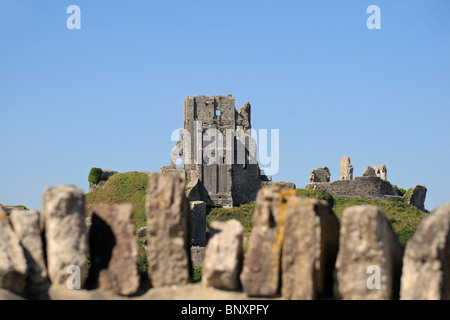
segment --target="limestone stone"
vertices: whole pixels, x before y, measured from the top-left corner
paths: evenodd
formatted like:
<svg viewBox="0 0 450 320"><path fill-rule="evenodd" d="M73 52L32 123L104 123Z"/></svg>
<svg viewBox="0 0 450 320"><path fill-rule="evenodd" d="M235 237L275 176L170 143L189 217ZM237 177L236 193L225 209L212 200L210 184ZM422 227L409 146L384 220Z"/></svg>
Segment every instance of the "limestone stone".
<svg viewBox="0 0 450 320"><path fill-rule="evenodd" d="M236 290L240 288L239 276L242 269L243 255L243 237L244 229L242 225L239 221L233 219L225 222L213 221L210 224L211 236L205 250L205 255L202 268L202 279L203 283L217 288L231 290Z"/></svg>
<svg viewBox="0 0 450 320"><path fill-rule="evenodd" d="M353 167L350 162L350 158L348 156L344 156L341 160L340 165L340 180L352 180L353 178Z"/></svg>
<svg viewBox="0 0 450 320"><path fill-rule="evenodd" d="M387 169L385 165L381 165L377 166L374 166L373 169L375 170L376 176L380 177L383 180L387 181Z"/></svg>
<svg viewBox="0 0 450 320"><path fill-rule="evenodd" d="M98 275L98 282L99 288L116 294L128 296L136 294L139 288L140 278L138 271L138 248L137 239L135 233L135 223L133 217L133 208L131 204L110 205L104 204L97 204L94 208L92 216L92 224L90 230L89 238L91 258L90 278L96 279Z"/></svg>
<svg viewBox="0 0 450 320"><path fill-rule="evenodd" d="M337 280L336 285L337 293L342 299L375 300L394 299L398 298L402 263L403 251L396 235L389 221L381 210L374 206L366 205L348 207L344 210L341 221L339 250L336 265ZM371 286L379 284L380 289ZM376 281L379 274L379 283Z"/></svg>
<svg viewBox="0 0 450 320"><path fill-rule="evenodd" d="M409 199L407 199L407 203L408 203L416 207L420 210L425 211L425 206L424 206L427 190L426 186L417 185L415 186L414 186L410 195Z"/></svg>
<svg viewBox="0 0 450 320"><path fill-rule="evenodd" d="M325 167L315 169L310 171L310 183L317 182L330 182L330 172L328 167L324 166Z"/></svg>
<svg viewBox="0 0 450 320"><path fill-rule="evenodd" d="M393 195L396 196L400 196L400 193L397 185L392 185Z"/></svg>
<svg viewBox="0 0 450 320"><path fill-rule="evenodd" d="M285 223L286 204L289 198L295 195L295 190L275 188L264 188L259 191L253 216L253 225L247 253L244 260L243 270L240 277L241 283L244 291L248 296L263 297L275 297L280 291L281 249L284 235Z"/></svg>
<svg viewBox="0 0 450 320"><path fill-rule="evenodd" d="M44 249L42 241L42 235L40 227L41 213L35 210L26 211L22 210L13 210L10 216L10 220L15 232L18 236L24 251L27 262L28 269L27 274L27 287L30 292L31 298L40 298L45 296L46 285L47 281L47 271L44 256Z"/></svg>
<svg viewBox="0 0 450 320"><path fill-rule="evenodd" d="M377 177L377 175L374 168L370 166L368 166L364 168L362 176L365 177Z"/></svg>
<svg viewBox="0 0 450 320"><path fill-rule="evenodd" d="M450 202L439 207L422 220L414 235L407 245L403 262L400 299L405 300L425 300L450 299Z"/></svg>
<svg viewBox="0 0 450 320"><path fill-rule="evenodd" d="M85 202L83 190L71 185L58 185L60 186L49 187L44 190L42 202L42 212L45 223L45 233L48 271L48 275L52 283L65 285L70 276L67 272L68 267L77 265L80 269L80 285L83 286L85 282L87 273L87 230L85 222Z"/></svg>
<svg viewBox="0 0 450 320"><path fill-rule="evenodd" d="M14 232L4 211L0 209L0 287L18 293L23 293L26 286L26 282L27 264L23 249L21 248L19 237Z"/></svg>
<svg viewBox="0 0 450 320"><path fill-rule="evenodd" d="M183 285L190 281L192 271L190 253L190 206L185 194L185 182L179 175L171 174L160 174L154 173L149 175L149 184L147 189L146 204L147 230L148 269L149 277L153 287L157 287L177 285Z"/></svg>
<svg viewBox="0 0 450 320"><path fill-rule="evenodd" d="M303 300L308 300L332 296L333 272L339 245L339 221L328 205L318 199L294 197L290 198L287 204L284 239L282 254L282 297L286 299Z"/></svg>
<svg viewBox="0 0 450 320"><path fill-rule="evenodd" d="M192 262L193 268L197 268L202 266L203 264L204 257L205 251L205 247L193 246L190 249Z"/></svg>
<svg viewBox="0 0 450 320"><path fill-rule="evenodd" d="M191 212L191 242L193 246L202 246L202 247L206 246L206 212L207 210L206 203L202 201L194 201L190 202Z"/></svg>

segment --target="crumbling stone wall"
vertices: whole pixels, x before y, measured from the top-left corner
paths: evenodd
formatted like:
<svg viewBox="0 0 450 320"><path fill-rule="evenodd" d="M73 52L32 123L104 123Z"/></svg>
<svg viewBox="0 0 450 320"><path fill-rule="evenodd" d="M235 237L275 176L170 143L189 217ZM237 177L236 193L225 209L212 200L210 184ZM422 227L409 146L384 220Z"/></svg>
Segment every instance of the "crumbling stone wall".
<svg viewBox="0 0 450 320"><path fill-rule="evenodd" d="M406 202L416 207L420 210L424 211L425 209L424 205L427 191L427 190L426 186L416 185L412 190Z"/></svg>
<svg viewBox="0 0 450 320"><path fill-rule="evenodd" d="M226 96L205 96L187 97L184 103L184 131L180 133L182 140L177 142L172 154L176 158L181 158L183 162L183 168L176 168L175 162L161 168L161 173L177 171L187 179L187 196L190 201L204 201L209 206L221 206L230 207L250 202L255 201L256 195L262 184L267 178L261 171L256 161L256 143L250 136L245 134L247 130L251 129L251 106L249 102L237 110L235 106L235 100L231 95ZM219 137L210 137L212 142L217 142L219 155L214 154L215 162L210 164L208 146L204 144L203 135L207 134L208 129L215 129L220 132ZM239 154L240 150L244 150L244 156ZM190 152L183 151L186 145ZM234 132L230 137L227 132Z"/></svg>
<svg viewBox="0 0 450 320"><path fill-rule="evenodd" d="M353 180L339 180L326 183L318 183L316 182L307 184L305 189L324 189L334 196L341 197L355 198L376 199L382 200L388 198L392 199L396 195L392 186L389 181L385 181L378 177L357 177Z"/></svg>
<svg viewBox="0 0 450 320"><path fill-rule="evenodd" d="M424 204L426 195L426 188L423 186L415 186L411 193L404 197L399 194L398 187L390 183L387 179L387 169L385 165L381 165L373 167L367 165L364 169L361 177L356 177L353 181L353 167L350 163L350 159L347 155L341 159L340 168L340 180L330 182L330 174L329 170L326 166L311 171L309 181L305 188L308 189L323 189L328 191L331 195L339 197L373 199L380 200L397 198L406 200L406 202L413 205L424 212L425 210Z"/></svg>
<svg viewBox="0 0 450 320"><path fill-rule="evenodd" d="M374 166L373 168L375 171L376 175L382 179L383 180L387 181L387 169L385 165L381 165L377 166Z"/></svg>
<svg viewBox="0 0 450 320"><path fill-rule="evenodd" d="M340 167L340 180L352 180L353 178L353 167L350 162L350 158L348 156L344 156L341 160Z"/></svg>
<svg viewBox="0 0 450 320"><path fill-rule="evenodd" d="M324 167L311 170L310 175L310 183L317 182L330 182L330 178L331 176L330 171L328 167L324 166Z"/></svg>

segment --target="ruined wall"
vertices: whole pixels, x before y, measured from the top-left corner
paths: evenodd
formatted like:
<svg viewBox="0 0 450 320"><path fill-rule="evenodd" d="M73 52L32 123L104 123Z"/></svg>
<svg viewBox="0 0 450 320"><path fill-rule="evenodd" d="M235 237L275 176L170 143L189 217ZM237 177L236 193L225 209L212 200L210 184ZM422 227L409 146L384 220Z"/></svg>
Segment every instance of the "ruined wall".
<svg viewBox="0 0 450 320"><path fill-rule="evenodd" d="M326 190L334 196L343 197L354 198L377 199L384 199L388 198L392 199L392 197L397 196L394 192L394 190L390 182L383 180L378 177L357 177L353 180L339 180L326 183L309 183L306 187L306 189L322 189Z"/></svg>
<svg viewBox="0 0 450 320"><path fill-rule="evenodd" d="M233 205L238 205L251 202L256 201L256 197L257 193L261 187L262 182L259 178L259 166L256 164L249 164L245 165L239 164L235 164L232 166L233 180L232 192L233 198Z"/></svg>
<svg viewBox="0 0 450 320"><path fill-rule="evenodd" d="M409 196L406 200L407 202L408 203L416 207L420 210L425 211L425 207L424 206L427 190L426 186L417 185L413 187Z"/></svg>
<svg viewBox="0 0 450 320"><path fill-rule="evenodd" d="M309 184L306 185L305 189L320 189L327 190L331 195L339 197L373 199L380 200L397 198L406 200L406 202L413 205L424 212L425 210L424 204L426 195L426 188L423 186L416 186L410 195L403 197L399 193L398 187L387 181L387 170L386 165L381 165L373 167L367 165L364 169L361 177L356 177L353 181L353 167L350 163L350 159L347 155L341 159L340 168L340 180L330 182L330 174L329 170L326 166L310 171Z"/></svg>
<svg viewBox="0 0 450 320"><path fill-rule="evenodd" d="M330 182L330 179L331 175L328 167L324 166L325 167L315 169L310 171L309 179L310 183L317 182Z"/></svg>
<svg viewBox="0 0 450 320"><path fill-rule="evenodd" d="M268 178L261 174L256 159L256 141L243 133L251 128L251 106L248 102L238 110L236 110L234 97L229 96L205 96L187 97L184 103L184 127L186 131L181 133L182 141L177 142L176 146L172 152L175 157L183 158L183 167L189 190L187 194L190 201L204 201L209 206L224 206L229 207L255 201L257 192L261 187L261 182ZM167 173L177 169L173 163L161 168L161 173ZM220 130L219 137L209 136L208 129ZM217 150L214 154L210 154L210 143L217 142ZM191 152L181 152L178 148L183 147L187 141ZM210 163L210 156L214 157L214 161ZM227 139L234 139L228 142Z"/></svg>

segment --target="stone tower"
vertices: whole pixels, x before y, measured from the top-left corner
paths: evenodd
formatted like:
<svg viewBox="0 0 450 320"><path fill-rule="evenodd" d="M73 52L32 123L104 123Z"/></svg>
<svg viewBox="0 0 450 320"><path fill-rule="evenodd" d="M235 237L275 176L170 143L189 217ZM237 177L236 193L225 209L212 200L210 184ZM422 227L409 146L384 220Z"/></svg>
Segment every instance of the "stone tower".
<svg viewBox="0 0 450 320"><path fill-rule="evenodd" d="M344 156L341 160L340 165L340 180L353 180L353 167L350 162L350 158L348 156Z"/></svg>
<svg viewBox="0 0 450 320"><path fill-rule="evenodd" d="M172 158L171 165L160 168L162 173L173 171L179 172L187 181L187 193L190 201L204 201L210 206L230 206L255 201L257 192L261 187L261 182L268 180L264 174L260 175L260 170L256 160L256 143L248 134L251 127L251 106L248 102L237 111L235 107L235 99L229 94L228 96L208 96L187 97L184 103L184 123L181 138L172 152ZM183 160L183 168L177 168L174 159L179 158Z"/></svg>

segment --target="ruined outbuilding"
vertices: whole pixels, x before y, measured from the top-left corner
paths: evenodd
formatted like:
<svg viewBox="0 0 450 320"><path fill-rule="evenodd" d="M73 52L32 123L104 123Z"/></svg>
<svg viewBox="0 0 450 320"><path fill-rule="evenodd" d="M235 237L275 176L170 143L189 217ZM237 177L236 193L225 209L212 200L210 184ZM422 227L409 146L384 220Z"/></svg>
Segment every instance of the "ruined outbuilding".
<svg viewBox="0 0 450 320"><path fill-rule="evenodd" d="M406 200L406 202L413 205L424 212L425 210L424 204L427 190L425 186L415 186L409 194L405 197L399 193L397 186L391 184L387 179L387 169L385 164L372 167L367 165L363 171L362 176L353 178L353 167L350 163L350 159L347 155L341 159L340 166L340 180L330 181L330 170L326 167L311 170L309 178L309 182L306 186L306 189L324 189L334 196L352 198L360 198L380 200L393 199L397 198Z"/></svg>

